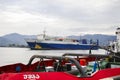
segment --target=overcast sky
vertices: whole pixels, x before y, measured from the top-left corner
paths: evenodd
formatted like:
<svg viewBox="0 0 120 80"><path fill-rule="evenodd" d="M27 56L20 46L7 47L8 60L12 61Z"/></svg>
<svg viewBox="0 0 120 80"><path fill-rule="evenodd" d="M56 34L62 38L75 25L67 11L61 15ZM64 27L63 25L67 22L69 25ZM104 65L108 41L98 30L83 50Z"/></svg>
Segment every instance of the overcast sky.
<svg viewBox="0 0 120 80"><path fill-rule="evenodd" d="M58 35L63 36L74 35L93 34L110 34L114 35L117 27L120 26L120 0L0 0L0 36L3 35L11 33L16 33L28 35L34 35L41 34L45 28L47 34L52 35Z"/></svg>

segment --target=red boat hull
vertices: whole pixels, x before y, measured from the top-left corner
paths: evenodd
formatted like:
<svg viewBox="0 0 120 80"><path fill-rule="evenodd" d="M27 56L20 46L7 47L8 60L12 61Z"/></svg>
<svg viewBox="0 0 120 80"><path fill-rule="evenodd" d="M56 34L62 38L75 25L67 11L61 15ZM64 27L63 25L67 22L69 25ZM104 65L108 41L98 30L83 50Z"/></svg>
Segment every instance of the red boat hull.
<svg viewBox="0 0 120 80"><path fill-rule="evenodd" d="M93 75L89 77L77 77L67 73L63 72L30 72L16 73L5 73L0 75L0 80L99 80L105 78L113 77L118 76L120 77L120 68L113 68L115 69L110 69L100 70Z"/></svg>

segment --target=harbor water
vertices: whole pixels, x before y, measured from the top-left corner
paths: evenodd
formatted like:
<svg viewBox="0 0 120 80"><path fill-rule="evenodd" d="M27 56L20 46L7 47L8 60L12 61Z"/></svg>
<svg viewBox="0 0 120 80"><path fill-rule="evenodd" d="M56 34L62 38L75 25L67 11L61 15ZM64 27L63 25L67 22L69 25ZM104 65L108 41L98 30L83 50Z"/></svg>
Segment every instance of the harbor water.
<svg viewBox="0 0 120 80"><path fill-rule="evenodd" d="M60 56L65 53L81 53L88 54L89 52L89 50L31 50L28 48L16 48L4 47L0 47L0 66L9 65L7 64L22 63L27 64L29 60L32 55L49 55L53 56L51 55L56 56ZM100 50L92 50L92 54L104 54L107 52L104 50L98 49Z"/></svg>

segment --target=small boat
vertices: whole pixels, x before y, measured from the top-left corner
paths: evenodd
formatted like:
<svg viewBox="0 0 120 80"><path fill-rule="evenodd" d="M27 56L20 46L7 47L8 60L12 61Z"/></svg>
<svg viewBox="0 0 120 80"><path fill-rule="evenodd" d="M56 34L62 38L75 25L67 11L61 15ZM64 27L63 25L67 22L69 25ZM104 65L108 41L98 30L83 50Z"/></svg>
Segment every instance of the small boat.
<svg viewBox="0 0 120 80"><path fill-rule="evenodd" d="M89 42L85 39L80 40L65 38L51 37L49 37L44 34L42 35L40 35L36 38L38 39L27 39L26 41L28 45L30 48L30 49L35 50L90 50L88 49L98 50L98 42L99 44L98 40L94 41L90 40Z"/></svg>
<svg viewBox="0 0 120 80"><path fill-rule="evenodd" d="M1 66L0 69L0 80L49 80L62 80L60 79L67 80L109 80L114 80L112 79L119 80L120 78L120 65L119 63L119 67L107 67L101 68L101 67L94 64L92 68L93 69L91 73L88 73L88 71L87 66L88 62L94 61L95 62L100 63L99 61L102 59L103 62L104 58L106 58L110 57L112 55L113 58L120 58L115 56L111 54L110 56L108 55L102 55L86 54L76 54L68 53L61 56L59 58L59 56L35 55L32 56L27 64L18 63L9 65ZM35 62L33 62L37 57L39 61ZM71 58L74 56L78 56L75 58ZM96 67L98 67L98 70L96 70ZM83 57L78 57L81 56ZM72 57L70 57L71 55Z"/></svg>

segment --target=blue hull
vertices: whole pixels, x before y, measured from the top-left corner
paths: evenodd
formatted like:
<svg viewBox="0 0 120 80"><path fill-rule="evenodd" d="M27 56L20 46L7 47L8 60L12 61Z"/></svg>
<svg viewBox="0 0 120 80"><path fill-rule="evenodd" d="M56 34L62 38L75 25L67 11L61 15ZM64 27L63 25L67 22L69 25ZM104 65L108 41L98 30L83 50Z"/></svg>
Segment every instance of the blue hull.
<svg viewBox="0 0 120 80"><path fill-rule="evenodd" d="M98 46L96 46L89 44L57 44L47 43L43 43L31 42L27 42L30 48L36 50L45 50L43 49L50 50L90 50L88 49L97 50L98 48Z"/></svg>

